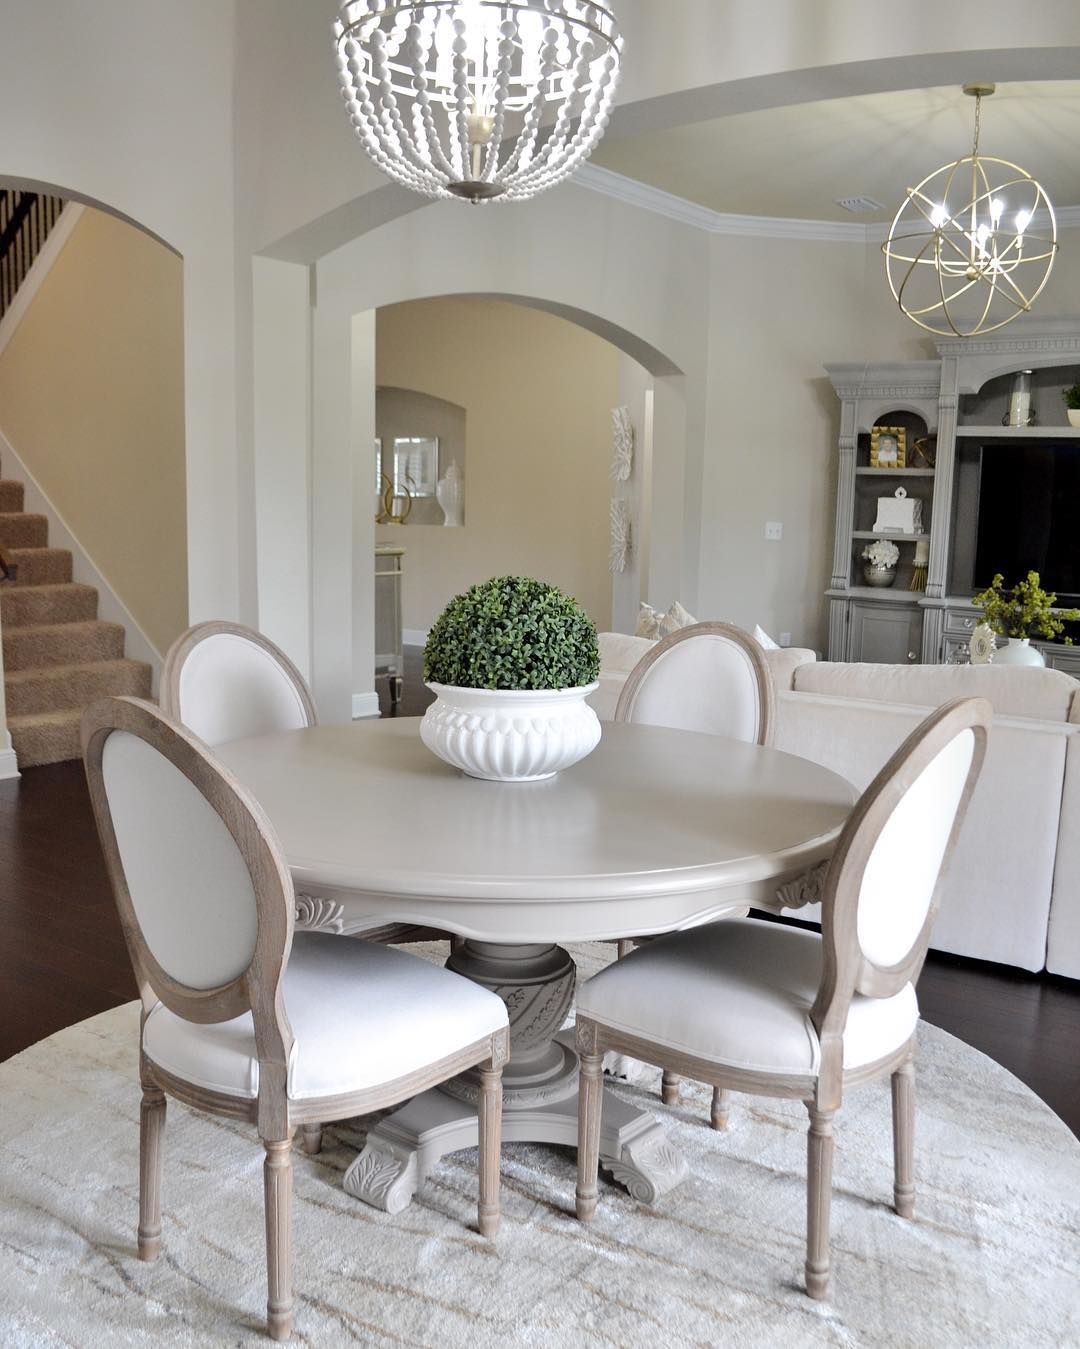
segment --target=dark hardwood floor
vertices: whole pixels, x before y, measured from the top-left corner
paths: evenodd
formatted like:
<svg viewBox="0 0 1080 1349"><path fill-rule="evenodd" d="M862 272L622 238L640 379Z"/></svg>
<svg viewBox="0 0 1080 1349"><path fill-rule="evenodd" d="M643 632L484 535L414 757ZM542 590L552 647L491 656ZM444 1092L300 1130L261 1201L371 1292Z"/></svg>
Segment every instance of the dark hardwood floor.
<svg viewBox="0 0 1080 1349"><path fill-rule="evenodd" d="M53 1032L134 997L135 988L97 840L81 765L76 762L27 770L20 780L0 783L0 925L3 973L0 983L0 1059L6 1058ZM1080 1137L1080 982L931 954L917 989L923 1017L986 1053L1028 1084ZM400 715L418 715L431 699L419 678L418 653L410 651ZM391 713L385 679L378 682L384 715Z"/></svg>

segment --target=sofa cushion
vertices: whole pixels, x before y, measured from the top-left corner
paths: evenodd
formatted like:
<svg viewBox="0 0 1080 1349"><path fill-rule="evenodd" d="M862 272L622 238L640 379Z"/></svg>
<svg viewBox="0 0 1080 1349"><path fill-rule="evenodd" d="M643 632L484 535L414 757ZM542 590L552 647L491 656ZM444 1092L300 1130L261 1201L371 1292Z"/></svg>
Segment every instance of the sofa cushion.
<svg viewBox="0 0 1080 1349"><path fill-rule="evenodd" d="M655 644L655 639L615 632L599 632L598 640L600 666L602 675L628 674L642 658Z"/></svg>
<svg viewBox="0 0 1080 1349"><path fill-rule="evenodd" d="M1067 723L1078 681L1062 672L1050 669L1022 667L875 664L871 663L817 662L802 665L795 670L792 686L796 692L873 700L887 703L934 707L959 696L981 696L990 700L996 716L1012 716Z"/></svg>

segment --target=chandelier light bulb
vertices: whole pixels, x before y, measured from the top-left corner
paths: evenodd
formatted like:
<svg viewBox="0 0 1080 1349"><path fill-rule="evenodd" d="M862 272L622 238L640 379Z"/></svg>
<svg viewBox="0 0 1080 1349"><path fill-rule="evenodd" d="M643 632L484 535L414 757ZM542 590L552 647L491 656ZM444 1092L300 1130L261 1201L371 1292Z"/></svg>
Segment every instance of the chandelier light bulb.
<svg viewBox="0 0 1080 1349"><path fill-rule="evenodd" d="M390 178L426 196L470 201L527 199L567 177L587 158L607 127L619 74L623 42L613 15L605 5L585 0L423 0L414 4L385 0L344 0L333 28L336 63L347 115L368 156Z"/></svg>
<svg viewBox="0 0 1080 1349"><path fill-rule="evenodd" d="M901 310L920 327L934 333L964 337L997 329L1029 310L1047 282L1058 246L1053 206L1043 188L1025 169L1008 161L980 154L979 146L981 98L994 92L993 84L966 85L963 90L977 100L972 153L939 168L910 189L895 216L883 250L889 286ZM958 192L970 194L964 204L952 212L945 203ZM1008 204L1016 205L1012 228L1005 222Z"/></svg>

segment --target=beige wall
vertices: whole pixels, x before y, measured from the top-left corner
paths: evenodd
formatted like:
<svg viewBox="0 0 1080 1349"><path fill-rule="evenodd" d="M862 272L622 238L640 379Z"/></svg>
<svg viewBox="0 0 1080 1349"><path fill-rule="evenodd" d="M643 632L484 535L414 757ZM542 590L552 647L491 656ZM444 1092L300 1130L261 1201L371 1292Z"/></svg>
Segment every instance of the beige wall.
<svg viewBox="0 0 1080 1349"><path fill-rule="evenodd" d="M0 359L0 428L98 568L151 641L162 652L188 622L183 359L182 262L174 253L142 232L101 212L86 210Z"/></svg>
<svg viewBox="0 0 1080 1349"><path fill-rule="evenodd" d="M461 529L428 526L379 527L376 537L405 545L404 627L426 630L453 595L491 576L505 573L526 574L549 580L576 596L602 628L610 624L611 578L607 568L610 440L610 410L618 398L618 353L612 345L564 319L508 302L467 297L416 301L379 309L376 328L376 367L378 384L416 389L465 407L468 443L465 481L466 523Z"/></svg>

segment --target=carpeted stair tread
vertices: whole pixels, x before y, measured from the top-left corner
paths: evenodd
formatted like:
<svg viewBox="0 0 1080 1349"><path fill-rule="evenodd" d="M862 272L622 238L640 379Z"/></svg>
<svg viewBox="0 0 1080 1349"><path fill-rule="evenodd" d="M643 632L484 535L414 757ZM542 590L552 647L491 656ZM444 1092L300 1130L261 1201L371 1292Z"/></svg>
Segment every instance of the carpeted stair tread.
<svg viewBox="0 0 1080 1349"><path fill-rule="evenodd" d="M0 547L11 549L20 548L39 548L46 547L48 542L48 521L44 515L32 514L21 511L0 512Z"/></svg>
<svg viewBox="0 0 1080 1349"><path fill-rule="evenodd" d="M82 708L75 708L43 713L10 717L8 725L20 770L77 758L81 755L80 731Z"/></svg>
<svg viewBox="0 0 1080 1349"><path fill-rule="evenodd" d="M72 578L72 555L70 550L40 547L36 548L13 548L5 550L9 562L18 569L14 585L19 586L70 582Z"/></svg>
<svg viewBox="0 0 1080 1349"><path fill-rule="evenodd" d="M74 622L19 628L3 632L3 658L5 671L11 675L22 670L71 665L79 665L122 658L124 654L125 632L122 625L95 619L83 622Z"/></svg>
<svg viewBox="0 0 1080 1349"><path fill-rule="evenodd" d="M0 511L5 513L22 511L24 507L24 485L18 481L0 479Z"/></svg>
<svg viewBox="0 0 1080 1349"><path fill-rule="evenodd" d="M7 710L9 718L67 709L81 708L101 697L126 694L147 698L151 697L151 667L146 663L125 659L118 659L49 668L14 671L6 675Z"/></svg>
<svg viewBox="0 0 1080 1349"><path fill-rule="evenodd" d="M85 622L97 618L98 594L94 587L80 583L69 582L34 586L0 585L0 617L5 632L29 626Z"/></svg>

